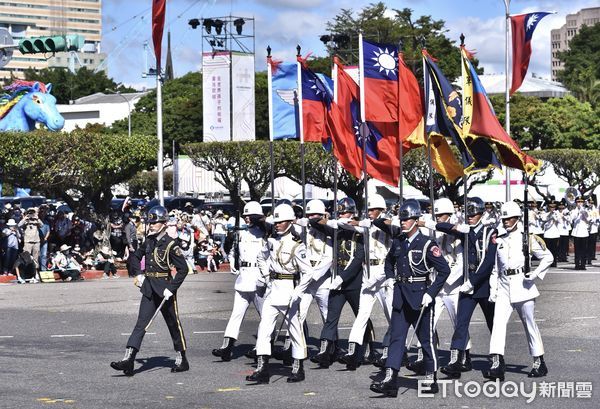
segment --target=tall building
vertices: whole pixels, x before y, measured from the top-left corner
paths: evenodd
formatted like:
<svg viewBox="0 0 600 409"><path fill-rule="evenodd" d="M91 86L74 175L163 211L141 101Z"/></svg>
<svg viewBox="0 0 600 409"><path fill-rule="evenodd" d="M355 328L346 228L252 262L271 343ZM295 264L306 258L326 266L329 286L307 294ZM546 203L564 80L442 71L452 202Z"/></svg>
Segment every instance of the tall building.
<svg viewBox="0 0 600 409"><path fill-rule="evenodd" d="M566 17L566 24L560 28L551 30L551 77L553 81L557 81L557 73L564 68L562 63L558 58L558 52L569 50L569 42L579 31L583 25L592 26L600 22L600 7L585 8L574 14L568 14Z"/></svg>
<svg viewBox="0 0 600 409"><path fill-rule="evenodd" d="M99 66L106 57L100 50L102 22L102 0L11 0L9 1L0 1L0 26L9 30L16 44L23 38L31 37L70 34L77 34L85 37L85 45L77 54L78 58L74 58L72 63L76 69L82 66L92 70ZM53 56L40 54L22 54L16 49L9 64L0 70L0 81L11 77L23 78L23 71L29 68L38 70L50 67L69 67L71 60L69 53L65 52L57 53Z"/></svg>

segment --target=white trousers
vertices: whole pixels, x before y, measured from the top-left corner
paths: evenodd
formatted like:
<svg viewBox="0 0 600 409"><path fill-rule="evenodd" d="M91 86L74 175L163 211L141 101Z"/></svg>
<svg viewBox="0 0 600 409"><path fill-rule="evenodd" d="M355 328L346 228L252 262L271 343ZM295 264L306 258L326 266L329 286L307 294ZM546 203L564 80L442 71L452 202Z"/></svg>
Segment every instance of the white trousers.
<svg viewBox="0 0 600 409"><path fill-rule="evenodd" d="M287 314L284 318L288 328L289 334L291 339L292 355L293 359L306 359L307 355L307 349L301 323L300 325L298 310L298 303L294 303L288 310L288 306L276 306L271 304L269 297L267 297L264 302L257 336L256 351L257 355L271 355L271 336L273 335L279 314Z"/></svg>
<svg viewBox="0 0 600 409"><path fill-rule="evenodd" d="M384 286L385 281L369 289L362 288L361 290L359 302L359 310L352 327L348 341L362 345L368 321L370 317L376 300L378 300L384 312L388 325L391 321L393 294L393 288L391 289Z"/></svg>
<svg viewBox="0 0 600 409"><path fill-rule="evenodd" d="M327 316L328 303L329 293L330 290L324 286L312 288L312 282L306 292L302 296L300 303L299 310L299 320L301 325L303 325L306 319L310 305L314 299L317 303L323 323L325 323Z"/></svg>
<svg viewBox="0 0 600 409"><path fill-rule="evenodd" d="M237 340L238 338L241 324L244 318L250 303L253 303L260 317L264 300L262 297L258 296L256 292L249 292L235 291L233 307L231 315L224 333L224 337L232 338Z"/></svg>
<svg viewBox="0 0 600 409"><path fill-rule="evenodd" d="M453 333L456 327L457 317L459 291L454 294L443 294L441 293L436 296L434 310L433 329L436 330L438 321L444 309L447 313L449 318L452 325ZM466 349L471 349L471 343L469 338ZM418 342L416 347L421 347L420 343Z"/></svg>
<svg viewBox="0 0 600 409"><path fill-rule="evenodd" d="M539 356L544 354L544 349L539 329L534 319L535 301L531 300L515 303L511 303L508 297L502 297L499 295L496 301L495 305L493 327L490 342L490 354L497 354L504 355L505 351L506 333L508 323L513 309L516 310L523 324L526 335L528 339L529 351L532 356Z"/></svg>

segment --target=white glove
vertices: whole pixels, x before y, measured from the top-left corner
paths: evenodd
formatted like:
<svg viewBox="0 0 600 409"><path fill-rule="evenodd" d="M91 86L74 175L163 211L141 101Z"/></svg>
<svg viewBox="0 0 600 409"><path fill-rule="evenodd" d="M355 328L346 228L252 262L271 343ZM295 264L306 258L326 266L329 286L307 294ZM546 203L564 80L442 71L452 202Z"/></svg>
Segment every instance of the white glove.
<svg viewBox="0 0 600 409"><path fill-rule="evenodd" d="M295 289L292 294L291 296L290 305L294 304L298 301L299 301L302 296L303 292L302 292L297 289Z"/></svg>
<svg viewBox="0 0 600 409"><path fill-rule="evenodd" d="M358 226L361 227L366 228L370 228L372 224L372 221L369 219L365 219L360 221L359 220Z"/></svg>
<svg viewBox="0 0 600 409"><path fill-rule="evenodd" d="M295 223L300 226L303 227L307 227L309 224L309 219L307 218L299 218L301 219L297 219Z"/></svg>
<svg viewBox="0 0 600 409"><path fill-rule="evenodd" d="M239 273L239 270L238 270L234 267L234 263L232 262L230 265L230 270L231 274L236 275L240 274Z"/></svg>
<svg viewBox="0 0 600 409"><path fill-rule="evenodd" d="M470 280L467 280L459 289L460 292L467 294L472 294L474 290L474 288Z"/></svg>
<svg viewBox="0 0 600 409"><path fill-rule="evenodd" d="M457 224L455 227L455 228L458 232L466 234L469 233L470 229L470 226L466 224Z"/></svg>
<svg viewBox="0 0 600 409"><path fill-rule="evenodd" d="M336 220L329 220L326 222L327 226L328 226L334 229L337 229L338 227L338 221Z"/></svg>
<svg viewBox="0 0 600 409"><path fill-rule="evenodd" d="M530 274L524 276L524 281L529 282L533 282L537 277L537 273L533 272L528 273Z"/></svg>
<svg viewBox="0 0 600 409"><path fill-rule="evenodd" d="M390 278L386 279L383 286L390 289L393 289L395 284L395 279L393 278Z"/></svg>
<svg viewBox="0 0 600 409"><path fill-rule="evenodd" d="M145 279L145 277L143 274L139 274L135 276L134 281L134 285L141 288L142 285Z"/></svg>
<svg viewBox="0 0 600 409"><path fill-rule="evenodd" d="M497 292L494 292L490 293L490 295L488 299L489 302L495 303L497 298Z"/></svg>
<svg viewBox="0 0 600 409"><path fill-rule="evenodd" d="M338 276L334 279L333 279L330 285L330 290L339 290L341 287L343 283L343 278L340 276Z"/></svg>
<svg viewBox="0 0 600 409"><path fill-rule="evenodd" d="M433 300L431 296L427 293L426 292L423 296L421 304L424 308L425 307L429 306L432 302Z"/></svg>
<svg viewBox="0 0 600 409"><path fill-rule="evenodd" d="M173 293L168 289L166 287L163 293L163 298L167 300L173 296Z"/></svg>
<svg viewBox="0 0 600 409"><path fill-rule="evenodd" d="M430 230L435 230L436 228L436 222L430 219L426 219L424 222L426 228Z"/></svg>

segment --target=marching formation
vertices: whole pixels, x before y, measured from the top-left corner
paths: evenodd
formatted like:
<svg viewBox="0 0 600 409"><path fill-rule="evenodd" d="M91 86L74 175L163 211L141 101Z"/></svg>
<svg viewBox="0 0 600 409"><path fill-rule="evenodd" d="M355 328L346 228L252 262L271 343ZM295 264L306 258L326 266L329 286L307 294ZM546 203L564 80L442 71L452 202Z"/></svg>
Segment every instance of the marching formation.
<svg viewBox="0 0 600 409"><path fill-rule="evenodd" d="M255 347L245 355L256 362L256 370L245 378L249 382L266 385L270 380L270 360L279 359L292 368L286 382L305 381L304 363L308 357L305 316L313 299L317 302L323 321L319 352L309 360L324 369L338 361L351 371L363 364L373 364L386 373L383 381L371 383L370 390L394 398L398 392L398 372L402 366L424 377L420 382L420 393L436 393L438 370L452 379L472 369L470 349L469 325L476 306L481 308L490 331L490 366L483 374L485 378L504 381L506 328L512 309L516 310L524 326L533 363L528 377L540 377L548 374L540 331L535 321L535 300L539 295L535 282L542 279L555 260L552 245L536 234L528 234L521 206L515 202L504 203L498 212L492 212L479 197L469 198L463 214L450 200L443 198L435 201L432 214L425 212L420 201L409 199L389 210L382 196L370 195L367 218L359 219L354 201L349 198L340 199L331 218L320 199L307 202L304 218L298 217L290 201L280 201L270 216L265 217L259 202L248 202L243 209L244 227L236 229L236 240L230 251L231 272L236 275L233 307L221 346L211 353L225 362L230 361L246 310L253 303L260 316ZM167 322L178 357L173 372L190 369L185 354L185 341L177 312L176 293L189 269L175 241L164 234L166 211L158 207L150 210L151 236L133 255L134 262L129 264L141 282L142 300L138 321L128 343L125 357L110 366L132 376L134 359L140 347L144 332L160 309ZM436 324L445 309L454 328L449 362L442 363L438 358ZM382 340L383 352L377 355L374 347L375 335L370 318L376 301L380 303L389 326ZM342 309L347 302L356 316L349 336L347 352L340 349L338 325ZM418 356L411 361L406 354L416 336L418 343ZM285 324L287 337L283 349L273 347ZM582 209L570 213L580 212L571 220L587 220ZM139 261L145 255L147 272L141 273ZM531 257L540 261L535 268L530 268ZM172 277L170 266L177 268L177 274ZM544 220L552 219L552 215L540 216ZM530 224L539 219L529 217ZM280 315L283 323L277 328Z"/></svg>

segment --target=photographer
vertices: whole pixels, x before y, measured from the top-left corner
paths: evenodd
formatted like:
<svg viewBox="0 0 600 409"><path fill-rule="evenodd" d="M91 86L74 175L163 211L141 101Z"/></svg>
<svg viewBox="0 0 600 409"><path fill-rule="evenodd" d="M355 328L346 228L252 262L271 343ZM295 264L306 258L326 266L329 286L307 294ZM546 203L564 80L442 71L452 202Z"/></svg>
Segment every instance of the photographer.
<svg viewBox="0 0 600 409"><path fill-rule="evenodd" d="M42 228L43 224L37 215L37 211L35 208L31 208L26 211L25 217L17 224L23 233L23 251L27 251L33 259L37 267L39 267L40 245L41 240L40 233L40 229Z"/></svg>

